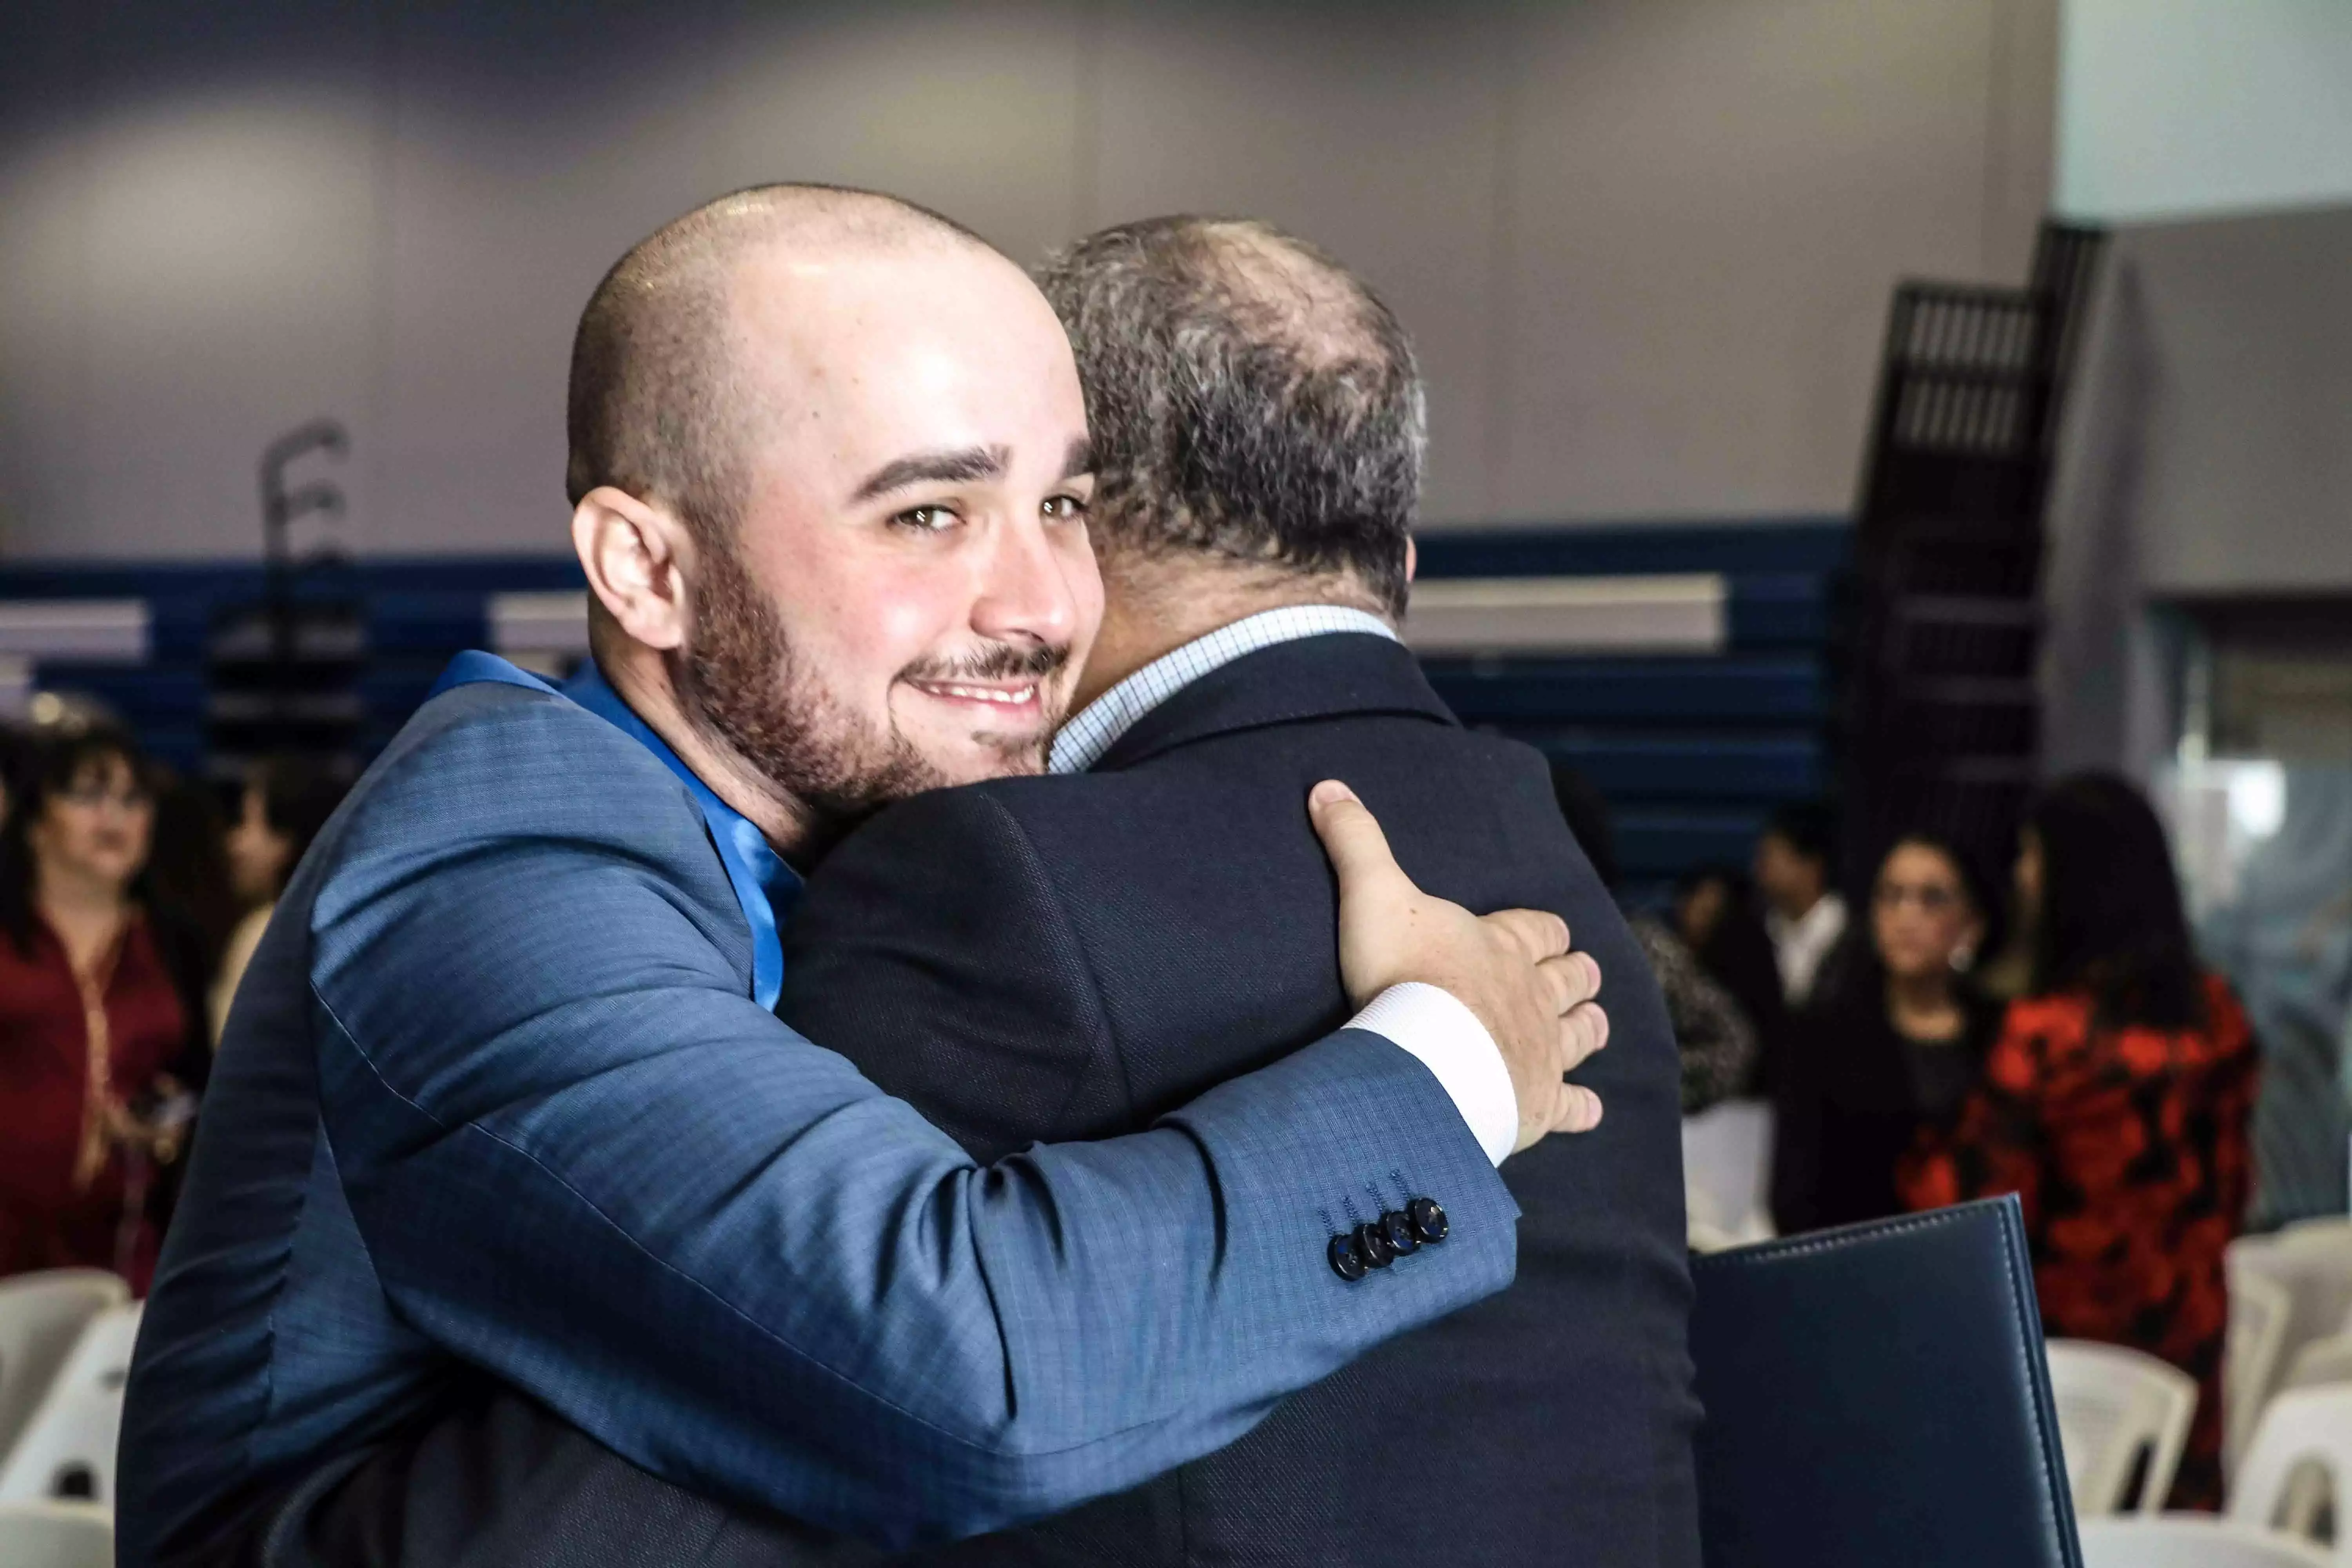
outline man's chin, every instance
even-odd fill
[[[942,784],[952,785],[978,783],[995,778],[1033,775],[1045,773],[1051,742],[1051,731],[1025,735],[979,734],[940,752],[931,752],[928,758]]]

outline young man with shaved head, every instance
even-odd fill
[[[1313,808],[1340,888],[1318,932],[1362,1008],[1307,1044],[1272,1019],[1257,1037],[1268,1062],[1118,1136],[980,1160],[770,1010],[791,975],[779,938],[809,864],[861,816],[902,794],[1039,766],[1098,623],[1083,397],[1059,322],[1020,269],[949,223],[882,196],[776,186],[713,203],[632,250],[595,293],[576,342],[571,419],[572,538],[592,587],[593,665],[562,693],[488,655],[463,655],[320,836],[280,902],[232,1008],[180,1213],[146,1312],[127,1398],[115,1518],[123,1564],[774,1562],[779,1538],[683,1509],[698,1496],[893,1545],[975,1533],[1130,1486],[1232,1440],[1280,1395],[1509,1281],[1515,1205],[1495,1167],[1513,1149],[1597,1121],[1598,1102],[1562,1079],[1601,1039],[1593,969],[1549,912],[1472,916],[1408,883],[1344,790]],[[1369,1287],[1332,1272],[1332,1216],[1372,1202],[1443,1241]],[[1307,779],[1289,805],[1306,834]]]

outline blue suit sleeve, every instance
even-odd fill
[[[496,703],[403,753],[359,802],[314,907],[312,973],[322,1105],[339,1171],[376,1272],[395,1310],[447,1350],[521,1386],[626,1458],[683,1484],[895,1544],[988,1531],[1131,1485],[1235,1438],[1270,1404],[1380,1342],[1507,1285],[1516,1261],[1511,1199],[1427,1070],[1379,1037],[1344,1031],[1206,1095],[1153,1130],[1097,1143],[1044,1146],[982,1166],[911,1110],[748,1000],[748,937],[697,814],[659,763],[600,721],[547,698]],[[1445,1191],[1456,1237],[1418,1267],[1349,1287],[1323,1261],[1333,1215],[1402,1165]]]

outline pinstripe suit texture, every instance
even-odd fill
[[[288,1488],[497,1384],[520,1391],[636,1466],[706,1495],[897,1543],[982,1531],[1133,1484],[1241,1436],[1272,1403],[1384,1340],[1498,1290],[1513,1276],[1515,1203],[1433,1078],[1384,1038],[1345,1029],[1113,1141],[1030,1149],[983,1166],[913,1110],[752,1002],[751,931],[692,798],[648,749],[561,696],[482,684],[436,697],[394,741],[305,859],[247,974],[219,1056],[184,1204],[143,1326],[125,1414],[118,1525],[123,1565],[215,1560]],[[1365,1289],[1334,1289],[1324,1214],[1397,1179],[1445,1195],[1459,1237]]]

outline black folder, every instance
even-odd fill
[[[1722,1568],[2082,1568],[2021,1213],[2013,1196],[1696,1257],[1692,1352],[1706,1417],[1697,1441],[1705,1563]]]

